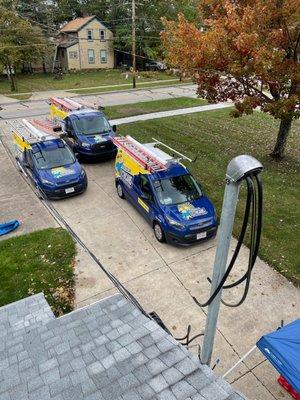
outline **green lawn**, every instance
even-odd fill
[[[75,254],[75,245],[71,237],[64,229],[59,228],[57,229],[51,228],[0,241],[0,274],[1,278],[0,293],[0,306],[19,300],[33,294],[43,292],[54,313],[58,315],[71,311],[73,309],[74,297],[74,273],[73,266]]]
[[[85,71],[69,73],[64,75],[64,79],[60,80],[55,80],[52,74],[47,74],[39,73],[31,75],[25,75],[17,74],[16,78],[18,90],[16,91],[19,93],[24,93],[36,91],[40,91],[60,89],[75,89],[95,87],[105,85],[131,84],[131,79],[130,72],[127,80],[124,73],[123,75],[120,70],[94,70],[92,71]],[[160,80],[176,79],[176,77],[163,72],[141,73],[141,78],[136,81],[139,82],[148,82]],[[1,76],[0,81],[0,94],[10,94],[11,92],[9,80]],[[101,93],[102,89],[96,89]],[[84,89],[83,92],[87,92]]]
[[[150,101],[124,105],[120,106],[115,106],[105,107],[105,113],[109,119],[115,119],[125,117],[138,115],[160,111],[164,111],[197,106],[201,106],[207,104],[207,101],[202,99],[197,99],[185,97],[181,97],[179,98],[175,98],[160,100],[156,100]]]
[[[272,161],[268,155],[271,151],[275,141],[279,123],[270,117],[257,111],[253,115],[235,119],[229,116],[230,109],[220,110],[143,122],[134,123],[119,126],[119,134],[129,134],[141,141],[150,141],[153,136],[191,157],[198,155],[196,162],[187,166],[202,183],[207,193],[215,204],[219,216],[223,198],[225,172],[228,163],[234,156],[247,153],[257,158],[263,163],[265,170],[262,176],[264,187],[264,221],[260,252],[260,256],[284,275],[296,283],[300,285],[299,218],[300,162],[300,142],[299,137],[300,121],[295,121],[288,141],[285,160],[279,163]],[[244,201],[240,201],[238,208],[234,233],[238,234],[242,222]],[[241,190],[241,198],[244,199],[244,190]]]

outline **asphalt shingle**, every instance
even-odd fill
[[[203,365],[155,322],[144,315],[130,303],[120,295],[116,295],[56,319],[42,294],[39,294],[1,308],[0,309],[0,400],[70,400],[145,400],[149,399],[170,400],[243,400],[242,395],[234,392],[229,384],[220,378],[217,379],[209,368]]]

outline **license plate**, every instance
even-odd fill
[[[198,233],[196,238],[197,240],[201,239],[206,238],[207,234],[207,232],[202,232]]]
[[[74,187],[69,188],[65,189],[65,193],[68,194],[73,193],[75,191]]]

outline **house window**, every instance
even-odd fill
[[[93,41],[93,31],[91,30],[87,30],[87,37],[88,41]]]
[[[78,58],[78,54],[77,51],[70,51],[69,54],[69,58],[72,59],[77,59]]]
[[[105,30],[100,30],[100,39],[101,41],[105,41],[106,37],[106,33]]]
[[[88,60],[89,64],[94,64],[95,62],[95,57],[94,50],[92,49],[88,49]]]
[[[107,63],[107,50],[100,50],[100,59],[101,63]]]

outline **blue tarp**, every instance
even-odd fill
[[[12,231],[16,229],[20,226],[20,222],[17,220],[13,220],[5,223],[1,223],[0,226],[0,236],[3,235],[7,234]]]
[[[264,336],[257,342],[257,346],[260,350],[279,372],[291,385],[300,395],[300,319],[297,320],[283,327],[276,331]]]

